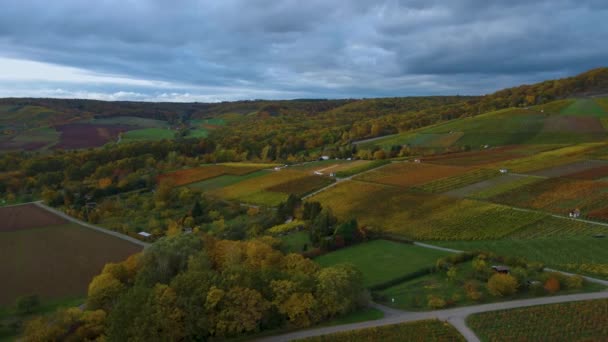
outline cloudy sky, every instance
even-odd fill
[[[263,98],[267,99],[401,96],[433,94],[485,94],[508,86],[573,75],[592,68],[608,65],[608,1],[602,0],[509,0],[386,0],[173,0],[2,0],[0,12],[0,97],[59,97],[154,101],[214,101]]]

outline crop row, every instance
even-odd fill
[[[437,320],[425,320],[414,322],[362,329],[336,333],[309,338],[302,340],[296,340],[302,342],[321,342],[330,341],[334,342],[359,341],[387,341],[391,342],[412,341],[466,341],[455,328],[448,323]]]
[[[594,341],[605,340],[608,335],[608,300],[597,300],[595,301],[564,303],[483,313],[471,316],[468,320],[468,324],[478,335],[482,340],[493,341],[503,340],[516,341],[532,340],[537,341]]]

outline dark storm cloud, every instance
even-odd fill
[[[118,75],[126,78],[166,82],[161,85],[134,87],[128,84],[78,85],[61,84],[57,79],[47,82],[52,89],[67,88],[103,93],[137,94],[137,100],[147,95],[155,99],[166,93],[210,95],[228,99],[258,97],[359,97],[428,94],[484,93],[508,86],[576,73],[606,64],[608,49],[605,39],[608,35],[608,2],[599,0],[589,1],[549,0],[545,1],[490,1],[475,0],[449,1],[284,0],[207,0],[120,0],[92,1],[70,0],[45,1],[23,0],[3,4],[0,14],[0,57],[41,62],[83,69],[91,73]],[[22,80],[19,89],[27,89],[27,82]]]

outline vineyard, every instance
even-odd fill
[[[596,341],[605,340],[608,335],[608,300],[594,300],[596,301],[577,302],[547,305],[484,313],[472,315],[467,321],[468,325],[474,330],[483,341],[496,341],[501,340],[522,341],[526,340],[541,341]]]
[[[606,147],[606,143],[587,143],[564,147],[541,152],[517,159],[498,163],[496,165],[502,168],[506,168],[513,172],[521,173],[525,173],[572,163],[584,159],[585,154],[590,153],[594,150]]]
[[[447,192],[446,195],[461,197],[468,197],[476,199],[487,199],[500,194],[517,188],[521,186],[533,183],[542,180],[542,178],[522,175],[509,174],[503,175],[477,183]]]
[[[282,201],[286,200],[291,191],[296,191],[301,194],[309,193],[332,182],[328,178],[321,176],[312,176],[307,172],[291,170],[282,170],[239,182],[225,187],[216,189],[209,192],[211,195],[230,200],[236,200],[247,203],[271,206],[276,206]]]
[[[440,179],[424,184],[418,187],[421,190],[432,193],[442,193],[486,180],[500,175],[499,170],[481,169],[476,169],[463,174]]]
[[[326,335],[299,340],[301,342],[339,342],[362,341],[386,341],[390,342],[415,341],[439,341],[443,342],[454,341],[465,341],[465,339],[459,334],[457,330],[448,323],[437,320],[426,320],[420,321],[377,327],[363,329]]]
[[[387,232],[414,239],[433,240],[479,240],[500,238],[506,236],[543,218],[546,214],[517,211],[505,206],[471,200],[459,200],[448,197],[421,193],[412,193],[404,192],[398,188],[384,186],[378,184],[352,181],[341,183],[311,198],[310,201],[318,201],[331,208],[337,216],[344,219],[356,217],[360,223],[370,229]]]
[[[402,186],[409,186],[418,185],[442,178],[452,176],[458,175],[468,172],[467,168],[428,164],[420,163],[403,162],[399,163],[394,163],[378,170],[371,171],[354,178],[358,180],[372,182],[389,185]]]
[[[599,234],[608,234],[608,227],[606,226],[580,221],[574,220],[567,218],[559,218],[551,216],[547,216],[530,225],[516,231],[508,236],[508,238],[519,239],[553,238],[560,237],[572,237],[591,236]]]
[[[229,164],[222,164],[210,165],[194,168],[175,171],[158,176],[158,181],[170,180],[177,186],[185,185],[213,178],[224,175],[235,175],[240,176],[273,166],[272,165],[266,164],[244,164],[233,163]]]
[[[525,153],[529,153],[530,150],[537,150],[540,148],[536,146],[527,146],[523,147],[514,145],[515,146],[505,146],[486,149],[475,151],[455,153],[433,156],[425,157],[423,161],[437,164],[459,166],[480,166],[517,158],[524,156]],[[546,147],[542,147],[542,149],[546,149]]]
[[[294,179],[281,183],[271,186],[266,189],[267,191],[283,193],[288,194],[294,194],[300,197],[305,195],[315,190],[323,187],[333,183],[333,179],[326,177],[314,175],[309,175],[304,177]]]
[[[586,180],[594,180],[602,178],[608,177],[608,165],[605,165],[574,173],[568,174],[567,177],[570,178]]]
[[[598,168],[604,167],[608,167],[608,162],[604,161],[596,160],[583,160],[576,162],[546,169],[539,170],[531,173],[533,175],[545,177],[560,177],[573,174],[581,173]]]
[[[588,212],[600,209],[608,204],[608,198],[605,193],[608,188],[608,183],[582,180],[574,180],[563,178],[552,178],[522,186],[510,191],[504,192],[488,199],[491,201],[517,207],[523,207],[547,211],[559,214],[564,215],[578,207],[586,216]]]

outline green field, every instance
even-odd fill
[[[437,320],[426,320],[413,322],[383,326],[330,334],[317,337],[313,337],[297,341],[304,342],[344,342],[367,341],[383,341],[392,342],[415,341],[465,341],[465,339],[460,335],[456,329],[447,323]]]
[[[157,128],[145,128],[126,132],[122,136],[122,142],[137,141],[149,141],[168,139],[173,139],[175,136],[175,132],[169,129]]]
[[[560,114],[564,115],[595,116],[602,117],[606,116],[606,112],[595,100],[591,99],[577,99],[576,101],[568,106],[561,110]]]
[[[546,305],[489,312],[471,315],[467,320],[467,324],[472,328],[482,341],[562,341],[566,342],[577,341],[605,341],[608,335],[608,300],[596,300],[594,301],[586,301]]]
[[[284,245],[287,252],[294,253],[300,253],[304,251],[305,245],[308,249],[312,248],[312,244],[310,240],[310,235],[308,231],[301,231],[282,236],[280,238]]]
[[[435,261],[449,253],[402,243],[384,240],[375,240],[370,242],[354,246],[323,255],[314,260],[322,266],[329,266],[341,263],[350,263],[357,267],[363,274],[364,278],[364,285],[370,287],[434,266]]]

